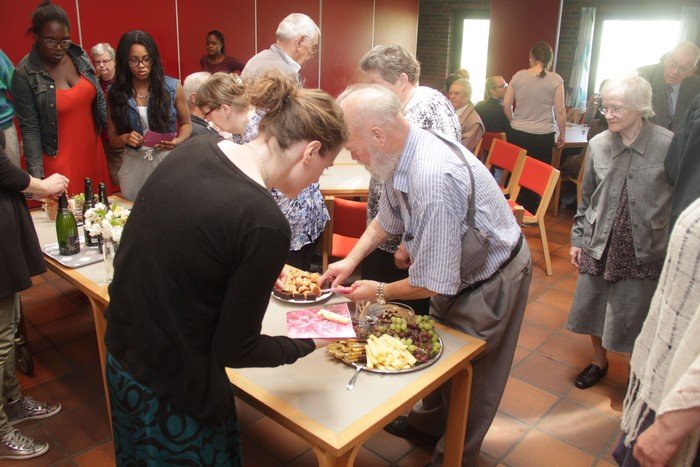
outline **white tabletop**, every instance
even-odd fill
[[[390,399],[430,371],[433,366],[416,372],[390,375],[362,372],[359,376],[354,390],[346,390],[345,386],[354,373],[354,368],[330,356],[326,349],[320,349],[292,364],[275,368],[250,368],[229,370],[229,374],[234,373],[247,379],[264,390],[271,396],[282,400],[293,410],[297,410],[331,431],[337,433],[347,429],[356,422],[382,407]],[[263,332],[270,335],[287,335],[285,312],[305,307],[286,304],[272,298],[263,322]],[[436,367],[468,342],[477,340],[463,334],[456,335],[442,332],[444,347],[442,357],[433,365]],[[341,302],[346,299],[336,296],[331,302]]]

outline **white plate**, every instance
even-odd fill
[[[300,305],[317,304],[322,303],[329,299],[333,294],[333,292],[328,292],[324,293],[315,299],[311,300],[305,300],[285,299],[278,296],[273,292],[270,294],[276,299],[283,302],[296,305]]]

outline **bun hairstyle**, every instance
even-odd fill
[[[70,23],[67,14],[61,7],[50,2],[50,0],[43,0],[31,15],[32,26],[28,29],[27,34],[32,33],[37,36],[38,36],[44,24],[54,21],[65,25],[70,31]]]
[[[196,96],[196,104],[198,108],[212,110],[217,108],[224,104],[236,107],[247,108],[250,103],[248,94],[246,89],[238,75],[225,73],[221,72],[217,72],[204,82],[197,91]]]
[[[259,124],[259,132],[268,138],[274,136],[282,150],[299,141],[320,141],[322,156],[337,150],[347,141],[348,133],[341,109],[329,95],[321,90],[300,88],[292,78],[277,71],[271,71],[256,80],[249,91],[250,103],[266,112]]]
[[[543,68],[542,69],[538,76],[542,78],[546,77],[546,72],[550,67],[552,63],[553,57],[553,52],[551,46],[547,42],[543,41],[539,41],[534,45],[530,51],[530,54],[532,58],[542,63]]]

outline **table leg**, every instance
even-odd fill
[[[361,445],[357,445],[338,457],[322,449],[321,447],[311,445],[312,449],[316,456],[320,467],[352,467]]]
[[[104,312],[107,306],[88,296],[91,305],[97,340],[98,350],[100,361],[100,367],[102,374],[103,385],[106,402],[108,418],[111,430],[111,409],[106,378],[106,346],[104,341],[107,322],[104,316]]]
[[[447,424],[444,463],[445,466],[456,466],[461,465],[465,437],[467,426],[467,419],[471,387],[472,375],[472,367],[469,363],[467,367],[455,374],[451,381],[451,389]]]

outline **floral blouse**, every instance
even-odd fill
[[[424,86],[418,86],[404,108],[404,117],[413,125],[438,132],[460,143],[461,139],[461,128],[457,117],[452,105],[444,95],[435,89]],[[383,190],[383,182],[373,177],[370,181],[368,196],[367,221],[368,225],[376,216],[379,209],[380,200]],[[390,253],[395,252],[402,239],[402,234],[390,236],[379,248]]]
[[[318,184],[314,183],[308,187],[304,188],[297,197],[290,199],[277,190],[273,188],[271,193],[289,223],[292,232],[290,250],[295,251],[312,242],[321,236],[330,217]],[[247,123],[244,135],[233,135],[233,141],[238,144],[245,144],[256,138],[258,134],[258,125],[265,112],[258,110],[251,117]]]

